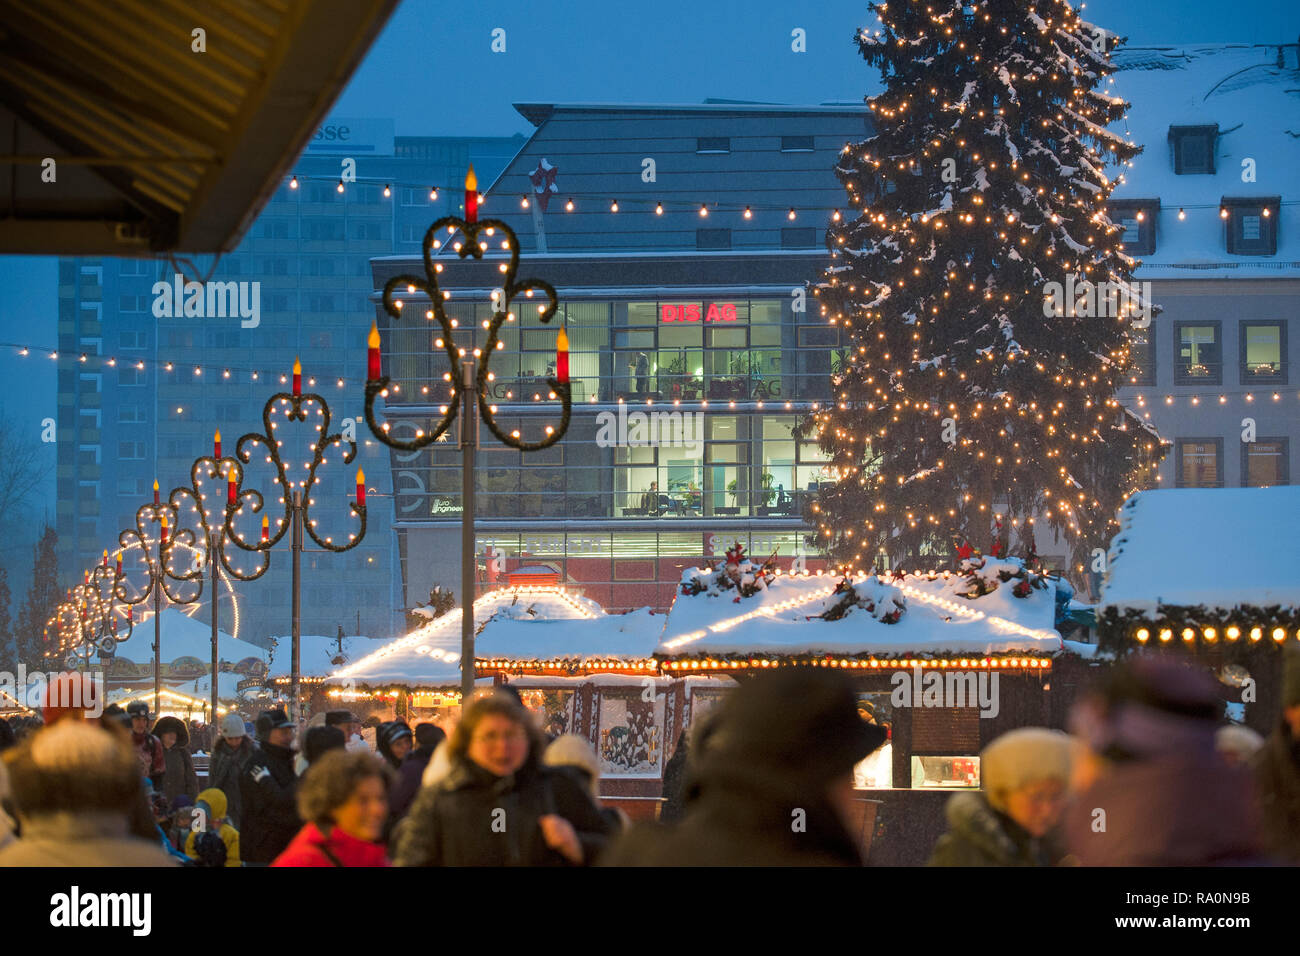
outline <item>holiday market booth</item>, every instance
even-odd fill
[[[608,615],[594,602],[556,586],[517,585],[488,593],[475,602],[475,673],[483,686],[510,683],[549,734],[576,733],[590,740],[600,762],[602,797],[635,817],[653,817],[661,797],[663,768],[682,729],[707,709],[732,681],[723,677],[680,679],[661,675],[652,653],[662,634],[665,618],[646,609],[624,614]],[[338,669],[323,683],[324,706],[349,706],[361,716],[402,717],[410,722],[453,720],[460,714],[460,610],[454,609],[349,665]]]
[[[963,561],[961,571],[839,576],[780,573],[771,560],[760,565],[735,548],[718,568],[686,570],[655,656],[667,675],[727,676],[739,679],[774,668],[796,666],[833,668],[849,673],[858,687],[859,716],[890,728],[889,742],[854,770],[861,799],[860,845],[873,864],[920,864],[945,828],[943,808],[950,791],[981,786],[979,751],[994,738],[1016,726],[1049,724],[1050,677],[1064,643],[1054,627],[1061,598],[1057,579],[1028,570],[1020,560],[976,557]]]
[[[1119,655],[1141,651],[1187,654],[1203,662],[1220,679],[1225,700],[1255,731],[1270,733],[1280,711],[1281,652],[1300,637],[1300,485],[1269,488],[1166,489],[1136,493],[1120,508],[1121,530],[1112,540],[1098,613],[1099,645]]]

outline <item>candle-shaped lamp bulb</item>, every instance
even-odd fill
[[[222,454],[222,442],[220,430],[216,429],[214,432],[213,445],[213,459],[220,459]]]
[[[368,379],[374,381],[381,377],[381,361],[380,336],[377,327],[377,322],[373,322],[368,338]]]
[[[358,507],[365,507],[366,491],[364,471],[358,467],[356,479],[356,503]]]
[[[477,219],[478,202],[477,181],[472,164],[470,164],[465,182],[465,219],[467,223],[475,223]]]
[[[295,396],[301,396],[301,365],[299,359],[295,356],[292,375],[292,394]]]
[[[567,384],[569,380],[569,344],[565,330],[562,325],[558,332],[556,342],[556,379],[561,384]]]

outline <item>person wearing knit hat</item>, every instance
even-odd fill
[[[336,726],[322,725],[308,728],[304,736],[302,755],[306,765],[303,772],[318,760],[322,755],[331,750],[345,748],[346,740],[343,731]]]
[[[1235,765],[1241,764],[1248,765],[1254,760],[1255,756],[1264,745],[1266,738],[1244,724],[1230,723],[1218,728],[1215,735],[1215,747],[1228,763]]]
[[[239,841],[239,833],[226,819],[228,801],[225,793],[220,788],[207,788],[199,793],[195,806],[197,813],[196,826],[192,828],[186,840],[184,849],[187,856],[197,862],[200,858],[198,840],[199,835],[205,831],[217,833],[226,847],[226,857],[224,865],[228,867],[241,867]]]
[[[1264,841],[1269,851],[1285,862],[1300,865],[1300,645],[1290,643],[1283,653],[1280,720],[1254,758],[1253,767],[1263,820]]]
[[[1081,794],[1066,810],[1063,828],[1071,854],[1085,866],[1182,866],[1237,865],[1265,862],[1260,841],[1258,808],[1248,770],[1228,765],[1215,749],[1215,733],[1224,711],[1219,684],[1201,666],[1168,653],[1144,653],[1114,667],[1101,687],[1083,696],[1070,712],[1071,728],[1087,748],[1084,763],[1091,768],[1091,781],[1080,775]],[[1099,825],[1098,809],[1104,812],[1104,826]]]
[[[220,789],[226,795],[228,809],[224,815],[232,826],[237,829],[241,826],[242,812],[242,800],[240,779],[255,750],[254,742],[247,732],[244,720],[238,713],[230,712],[222,720],[210,760],[207,782],[209,787]]]
[[[577,734],[565,733],[557,737],[547,745],[542,758],[543,764],[570,772],[589,793],[593,802],[610,825],[611,833],[617,834],[627,827],[629,820],[625,813],[615,807],[606,807],[601,804],[599,790],[600,771],[597,755],[587,739]]]
[[[47,684],[42,695],[41,710],[44,725],[48,727],[62,719],[71,718],[80,720],[97,719],[103,714],[103,696],[104,688],[102,679],[97,680],[89,674],[61,672]]]
[[[131,817],[141,793],[140,767],[126,739],[91,722],[65,719],[32,735],[6,760],[12,796],[22,835],[0,850],[0,867],[168,866],[173,864],[160,842],[151,842],[131,834]]]
[[[950,828],[937,842],[929,866],[1043,866],[1057,863],[1065,855],[1048,836],[1060,818],[1071,773],[1072,740],[1063,732],[1037,727],[1016,728],[993,741],[979,754],[982,790],[955,794],[948,800],[946,815]]]
[[[414,744],[412,729],[403,719],[381,723],[376,733],[377,749],[379,753],[394,771],[399,770],[403,760],[411,750]]]

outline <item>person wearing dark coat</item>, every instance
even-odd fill
[[[378,752],[393,771],[400,770],[402,762],[412,749],[414,743],[412,730],[405,721],[400,719],[381,723],[376,731],[376,744]]]
[[[685,816],[676,826],[636,825],[612,848],[603,863],[610,865],[656,866],[859,866],[863,863],[857,843],[849,832],[853,797],[852,768],[886,741],[886,730],[859,718],[853,684],[838,672],[793,668],[763,674],[740,686],[723,702],[687,787]]]
[[[1010,731],[990,743],[980,754],[982,791],[954,793],[946,805],[946,816],[950,829],[939,839],[928,865],[935,866],[1045,866],[1057,864],[1065,855],[1053,832],[1064,808],[1067,787],[1070,781],[1072,743],[1067,734],[1043,728],[1027,727]]]
[[[540,765],[542,738],[527,710],[507,694],[494,693],[470,703],[447,744],[452,769],[437,785],[421,789],[405,819],[396,827],[394,863],[399,866],[551,866],[591,864],[606,845],[608,826],[580,784],[569,774]]]
[[[221,733],[216,740],[210,760],[207,786],[219,789],[227,796],[226,820],[237,830],[242,827],[242,807],[241,778],[256,749],[252,740],[245,731],[242,718],[237,714],[231,713],[224,717],[220,726]]]
[[[162,716],[154,725],[152,733],[162,743],[165,768],[160,790],[170,805],[179,796],[188,797],[191,805],[198,792],[197,778],[188,746],[189,736],[185,722],[174,716]]]
[[[1215,749],[1215,734],[1222,707],[1215,680],[1202,670],[1157,654],[1115,667],[1102,690],[1082,698],[1071,712],[1072,732],[1086,744],[1075,779],[1081,791],[1065,812],[1063,829],[1068,848],[1080,864],[1087,866],[1213,866],[1266,864],[1254,785],[1247,767],[1229,765]],[[1096,808],[1105,810],[1105,830],[1097,827]]]
[[[1262,825],[1266,848],[1281,861],[1300,865],[1300,645],[1291,644],[1286,650],[1283,661],[1282,712],[1280,721],[1261,749],[1254,757],[1253,767],[1263,820]]]
[[[248,864],[269,864],[286,848],[301,826],[296,803],[297,778],[294,771],[293,735],[295,726],[282,708],[260,714],[255,725],[259,746],[250,759],[240,780],[243,819],[240,826],[242,859]]]
[[[336,726],[321,725],[308,728],[304,735],[302,747],[302,757],[306,764],[308,769],[329,751],[337,749],[346,749],[346,739],[343,731]]]
[[[420,788],[422,778],[435,749],[446,737],[445,732],[435,724],[423,722],[416,725],[414,731],[415,747],[402,762],[397,774],[397,779],[389,798],[391,814],[394,820],[401,819],[410,808]]]
[[[149,722],[149,705],[143,701],[133,701],[127,707],[133,744],[140,763],[142,775],[148,777],[156,790],[161,789],[166,769],[166,763],[162,745],[156,736],[148,732]]]

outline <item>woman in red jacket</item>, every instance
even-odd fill
[[[384,845],[380,842],[389,813],[388,798],[392,775],[388,767],[371,753],[334,750],[319,758],[305,774],[299,787],[298,806],[300,816],[308,821],[271,866],[353,867],[389,865]]]

